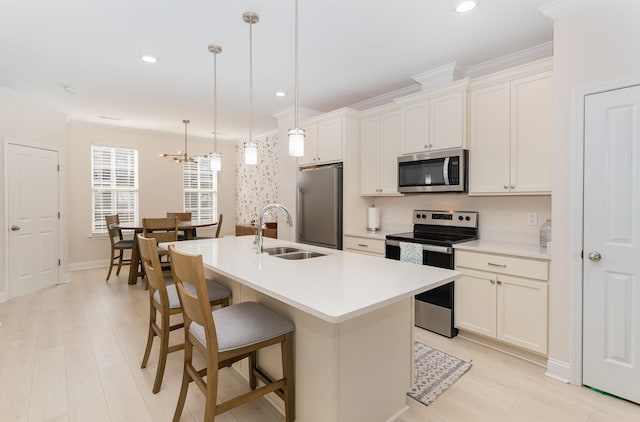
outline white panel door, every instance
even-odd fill
[[[640,142],[638,130],[640,123],[640,86],[626,88],[587,96],[585,100],[584,171],[584,227],[583,384],[640,403],[640,171]]]
[[[360,130],[360,149],[361,183],[360,187],[362,195],[373,195],[377,194],[380,186],[379,177],[379,139],[380,135],[379,126],[379,122],[380,118],[376,116],[362,120]]]
[[[381,132],[380,141],[381,145],[380,149],[381,153],[380,160],[380,187],[382,193],[397,193],[398,187],[398,170],[397,157],[402,154],[400,137],[401,127],[401,116],[399,112],[392,112],[381,116],[381,124],[380,122]]]
[[[10,296],[13,297],[51,285],[58,282],[59,237],[58,200],[58,153],[53,151],[8,143],[7,152],[8,173],[7,175],[8,187],[9,259],[8,263]]]

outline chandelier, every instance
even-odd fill
[[[187,127],[190,123],[189,119],[181,120],[185,126],[184,145],[184,150],[180,151],[176,154],[171,154],[161,153],[160,156],[161,158],[168,157],[172,158],[176,163],[180,164],[188,162],[197,162],[198,158],[202,158],[200,156],[188,154],[187,143]]]

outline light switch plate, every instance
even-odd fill
[[[527,215],[527,224],[530,226],[537,226],[538,224],[538,222],[537,213],[533,212],[529,212]]]

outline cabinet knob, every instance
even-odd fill
[[[495,284],[497,282],[495,280],[491,279],[489,279],[489,280],[491,284]]]
[[[513,189],[515,188],[515,185],[511,185],[510,188]]]
[[[498,280],[497,279],[497,284],[500,285],[502,285],[502,281]]]
[[[509,188],[509,186],[505,185],[503,187],[505,190]]]

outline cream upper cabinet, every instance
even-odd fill
[[[494,83],[478,83],[479,87],[472,87],[469,93],[469,135],[470,139],[469,190],[470,195],[518,194],[550,194],[551,188],[552,77],[552,71],[545,71],[517,78],[505,76]]]
[[[361,119],[360,143],[361,195],[398,195],[397,188],[397,157],[401,154],[400,143],[400,132],[401,120],[399,111],[388,111]]]
[[[324,120],[316,120],[303,124],[302,127],[305,131],[305,145],[304,156],[299,159],[299,165],[321,164],[342,161],[343,159],[343,143],[344,145],[343,117],[334,117]]]
[[[435,150],[466,146],[466,122],[467,94],[466,90],[469,80],[465,79],[435,90],[427,91],[414,94],[394,100],[400,107],[401,113],[401,131],[402,147],[401,152],[405,154],[431,150]]]
[[[547,354],[548,320],[548,261],[538,260],[502,255],[467,251],[456,251],[456,269],[462,272],[462,277],[455,281],[455,327],[496,339],[519,347],[543,354]]]

